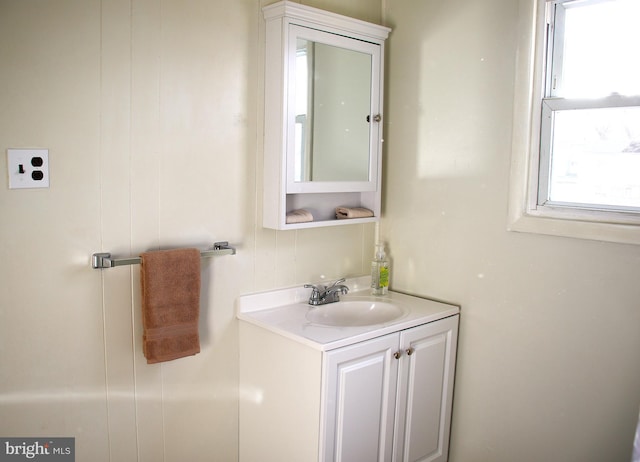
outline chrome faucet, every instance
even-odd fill
[[[329,286],[308,284],[303,287],[312,289],[308,304],[316,306],[340,301],[340,294],[347,294],[349,289],[347,286],[342,284],[345,280],[343,277]]]

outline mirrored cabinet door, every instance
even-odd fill
[[[289,88],[287,116],[287,192],[326,192],[371,191],[376,189],[379,129],[380,121],[374,116],[379,114],[379,87],[371,83],[380,79],[376,74],[380,68],[380,45],[300,26],[290,25],[288,81],[292,83]]]
[[[388,28],[287,1],[264,7],[266,37],[265,50],[265,104],[263,225],[269,228],[286,229],[359,223],[379,220],[381,185],[382,100],[384,41],[390,32]],[[359,210],[354,216],[338,220],[336,216],[336,207]],[[302,211],[306,214],[303,220],[290,221],[287,216]]]

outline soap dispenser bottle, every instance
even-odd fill
[[[385,295],[388,291],[390,271],[389,270],[389,264],[385,257],[384,244],[376,244],[374,258],[371,264],[371,287],[373,295]]]

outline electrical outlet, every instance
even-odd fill
[[[49,172],[48,149],[7,149],[9,184],[9,189],[30,188],[49,188]]]

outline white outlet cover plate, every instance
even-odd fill
[[[7,149],[9,185],[9,189],[32,188],[49,188],[49,170],[48,149]]]

